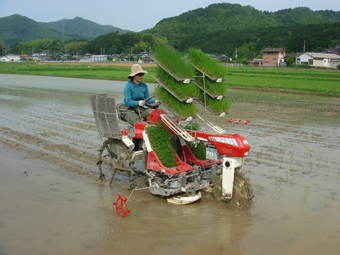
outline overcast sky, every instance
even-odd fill
[[[203,7],[204,8],[213,3],[220,3],[223,1],[213,0],[118,0],[57,0],[0,0],[0,17],[6,17],[15,14],[20,14],[25,16],[38,22],[46,22],[57,21],[65,18],[72,19],[75,17],[80,17],[97,23],[103,25],[110,25],[138,32],[142,30],[154,27],[158,22],[164,18],[176,16],[188,11]],[[301,6],[308,7],[313,10],[329,10],[340,11],[340,1],[301,0],[286,0],[282,1],[264,0],[239,0],[227,2],[230,3],[238,3],[242,5],[249,5],[254,7],[259,10],[265,10],[274,12],[282,9],[293,8]]]

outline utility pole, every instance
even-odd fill
[[[235,48],[236,52],[235,57],[235,61],[237,58],[237,48]]]
[[[304,41],[304,45],[303,52],[305,52],[305,39]]]
[[[64,31],[65,23],[64,22],[62,23],[63,29],[63,45],[65,42],[65,35]]]

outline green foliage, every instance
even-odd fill
[[[339,71],[340,69],[340,64],[336,66]]]
[[[247,59],[242,59],[235,62],[240,63],[238,62],[242,63],[244,65],[249,65],[250,63],[251,62]]]
[[[174,154],[173,145],[173,141],[169,132],[164,126],[164,125],[160,123],[157,125],[150,125],[146,127],[145,131],[146,131],[150,141],[152,148],[156,153],[158,157],[164,166],[169,168],[177,166],[176,159]]]
[[[35,40],[27,42],[23,42],[15,43],[11,45],[9,51],[10,53],[19,54],[23,53],[24,54],[30,55],[35,52],[38,52],[49,51],[49,53],[64,53],[65,51],[64,45],[61,41],[57,40],[51,41],[53,40],[45,39],[38,39],[40,40]]]
[[[171,49],[171,47],[167,45],[163,45],[165,46],[159,48],[155,53],[154,57],[160,64],[166,68],[179,79],[193,78],[195,70],[188,62],[184,60],[182,56],[178,51]]]
[[[196,115],[198,113],[198,109],[197,108],[193,103],[189,103],[181,102],[171,94],[163,88],[161,86],[157,86],[155,90],[155,93],[159,99],[163,101],[167,105],[171,106],[172,110],[181,117],[187,117]]]
[[[197,97],[199,93],[199,90],[196,85],[191,82],[187,84],[182,83],[184,82],[179,82],[175,80],[175,79],[162,69],[158,66],[157,72],[157,76],[161,82],[167,86],[170,90],[180,98],[185,99],[191,97]]]
[[[256,51],[256,43],[254,42],[248,42],[250,43],[245,43],[240,47],[237,48],[238,58],[245,59],[249,58],[253,58]]]
[[[310,24],[332,23],[340,21],[340,13],[337,11],[313,11],[309,8],[303,7],[282,10],[275,12],[263,12],[251,6],[241,6],[240,4],[221,3],[217,4],[212,4],[205,8],[201,8],[186,12],[178,16],[164,19],[157,23],[156,26],[149,30],[150,33],[158,34],[166,36],[171,40],[173,38],[177,39],[184,36],[196,34],[203,37],[210,33],[220,33],[224,30],[233,31],[264,29],[271,27],[285,26],[287,27]],[[245,41],[241,42],[236,46],[241,46]]]
[[[65,43],[65,51],[66,49],[68,53],[71,54],[71,53],[75,55],[78,51],[79,54],[86,54],[86,52],[82,52],[81,49],[83,49],[84,46],[88,44],[88,41],[86,40],[72,40],[72,41]]]
[[[191,48],[187,57],[188,61],[210,76],[214,78],[225,78],[227,74],[227,69],[218,61],[217,60],[210,57],[206,54],[199,50],[198,50]]]
[[[83,52],[87,52],[95,55],[101,54],[101,49],[105,49],[105,52],[112,54],[120,54],[124,51],[127,55],[129,53],[132,48],[132,54],[139,53],[145,50],[154,50],[159,47],[163,45],[168,43],[167,39],[163,37],[155,35],[150,35],[143,33],[133,33],[131,32],[122,34],[118,32],[113,32],[108,34],[102,35],[89,42],[89,44],[85,45],[82,49]]]
[[[230,28],[206,34],[195,34],[184,36],[177,38],[168,37],[169,42],[174,42],[174,44],[179,51],[185,51],[191,48],[200,48],[203,52],[208,53],[214,52],[220,54],[225,54],[231,57],[235,56],[235,48],[238,48],[238,57],[243,57],[240,55],[239,48],[244,46],[246,42],[249,49],[253,47],[248,43],[255,43],[255,51],[251,50],[247,51],[248,53],[241,52],[246,57],[253,57],[255,52],[255,55],[261,55],[261,50],[268,47],[284,47],[289,52],[299,52],[303,51],[303,45],[306,44],[306,51],[315,51],[319,48],[324,49],[329,48],[330,45],[335,46],[340,33],[340,22],[330,24],[329,23],[317,24],[306,24],[290,26],[265,27],[257,28],[246,28],[238,30]]]
[[[5,55],[6,50],[6,46],[5,43],[0,41],[0,56]]]
[[[293,58],[292,57],[288,57],[290,58],[286,58],[288,59],[286,60],[287,66],[291,67],[294,63],[295,62]]]
[[[204,143],[202,142],[201,142],[197,144],[191,143],[187,143],[187,144],[197,159],[202,160],[206,160],[206,147]]]

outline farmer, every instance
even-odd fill
[[[149,115],[154,109],[147,109],[143,107],[148,103],[149,104],[156,102],[159,106],[161,103],[157,100],[149,99],[145,101],[149,96],[148,86],[144,83],[142,81],[144,74],[149,72],[143,70],[141,66],[137,64],[133,64],[131,68],[131,74],[127,77],[131,80],[124,86],[124,105],[120,106],[120,111],[122,116],[126,121],[132,125],[143,120],[146,121]]]

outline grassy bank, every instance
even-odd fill
[[[328,70],[306,70],[286,69],[276,68],[272,69],[258,68],[228,68],[228,74],[225,80],[230,88],[254,89],[269,90],[282,90],[287,92],[300,93],[308,93],[337,96],[340,96],[340,72]],[[39,75],[79,78],[117,80],[127,81],[127,77],[130,73],[131,65],[107,64],[82,63],[84,64],[71,63],[0,63],[0,73]],[[143,68],[150,73],[143,77],[143,82],[155,82],[151,76],[156,74],[157,67],[154,65],[143,65]]]
[[[106,64],[84,63],[16,63],[0,63],[0,73],[20,74],[49,76],[62,77],[78,78],[95,79],[116,80],[127,81],[127,77],[131,72],[131,64],[119,65],[121,64]],[[144,82],[155,82],[151,75],[156,74],[156,65],[142,65],[143,69],[149,72],[149,74],[145,75],[143,79]]]

